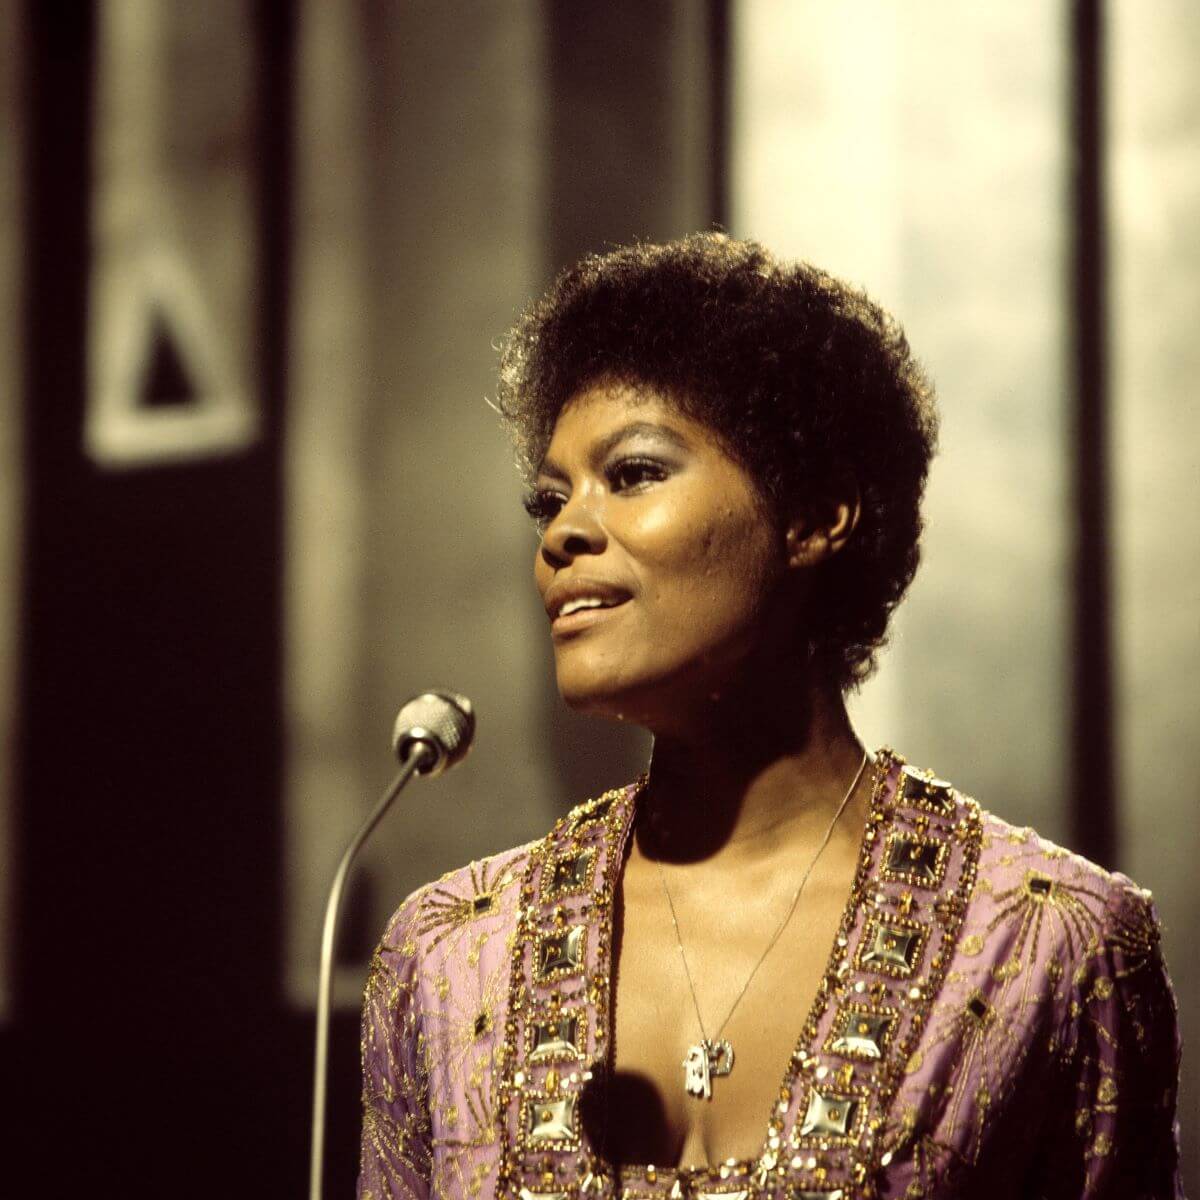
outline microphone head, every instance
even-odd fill
[[[420,745],[433,752],[424,756],[426,761],[417,769],[420,775],[437,775],[454,765],[466,755],[474,736],[475,720],[472,703],[465,696],[446,690],[426,691],[403,704],[396,718],[392,738],[393,750],[402,765]]]

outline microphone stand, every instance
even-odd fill
[[[438,752],[425,741],[417,740],[412,743],[397,775],[349,844],[337,868],[327,902],[322,933],[316,1019],[316,1039],[311,1140],[310,1181],[309,1200],[322,1200],[329,1032],[331,1011],[334,952],[338,920],[345,885],[351,865],[359,850],[413,774],[424,768],[431,768],[438,758]]]

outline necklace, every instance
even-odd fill
[[[701,1035],[700,1041],[690,1046],[683,1062],[685,1091],[695,1097],[710,1100],[712,1096],[712,1079],[729,1075],[734,1065],[734,1051],[730,1041],[721,1035],[764,961],[778,941],[796,909],[802,892],[819,858],[831,839],[833,831],[861,778],[869,760],[865,752],[863,758],[823,837],[821,843],[799,882],[786,912],[750,973],[726,1015],[711,1038],[706,1033],[692,976],[687,960],[675,908],[660,861],[656,860],[659,876],[668,904],[673,926]]]

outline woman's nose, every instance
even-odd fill
[[[580,501],[568,502],[552,520],[544,534],[541,547],[541,554],[546,561],[557,568],[581,555],[597,555],[603,552],[607,540],[603,525],[590,505]]]

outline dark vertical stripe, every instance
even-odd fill
[[[15,828],[21,872],[16,904],[14,971],[18,1027],[37,1013],[41,999],[35,990],[39,973],[52,974],[54,957],[45,940],[54,927],[42,905],[70,905],[81,899],[74,891],[76,842],[68,827],[77,806],[95,821],[91,806],[82,804],[87,763],[78,776],[65,771],[59,790],[45,785],[46,764],[70,758],[80,739],[85,742],[92,715],[81,710],[79,690],[71,687],[70,647],[56,655],[51,627],[64,605],[59,594],[71,589],[72,523],[86,519],[86,492],[78,459],[84,413],[87,267],[90,254],[88,212],[91,183],[91,97],[95,47],[93,6],[27,0],[25,7],[25,103],[22,323],[23,352],[20,402],[23,415],[24,497],[22,628],[18,674]]]
[[[256,91],[257,195],[261,290],[260,327],[261,343],[260,378],[269,439],[281,438],[285,404],[294,218],[293,201],[297,17],[297,0],[257,0],[255,7],[257,79]],[[281,455],[274,456],[275,511],[281,518],[283,509]],[[282,547],[282,520],[276,522],[275,546]]]
[[[281,1005],[281,469],[291,166],[292,4],[258,0],[256,24],[257,142],[247,159],[257,197],[257,391],[267,416],[264,438],[241,455],[125,471],[101,470],[83,454],[94,72],[98,5],[26,0],[28,129],[23,331],[27,486],[16,830],[20,858],[15,1037],[0,1041],[0,1125],[5,1131],[4,1183],[14,1195],[33,1194],[73,1170],[81,1182],[112,1179],[132,1198],[168,1188],[177,1200],[234,1194],[297,1194],[303,1186],[311,1031],[284,1020]],[[69,1095],[72,1164],[62,1168],[63,1123],[47,1119]],[[351,1157],[344,1119],[342,1164]]]
[[[545,240],[548,268],[552,275],[584,255],[636,239],[661,240],[687,232],[673,227],[671,173],[679,168],[670,63],[675,25],[673,3],[638,0],[548,0],[545,8],[549,126]],[[627,727],[576,715],[550,695],[546,697],[545,720],[564,803],[573,803],[619,781],[635,777],[645,764],[645,739]]]
[[[728,230],[730,219],[729,182],[730,160],[731,100],[730,91],[732,77],[730,31],[730,0],[708,0],[709,128],[708,188],[709,192],[709,224]]]
[[[635,238],[658,240],[682,232],[671,228],[670,190],[661,186],[676,164],[677,147],[674,143],[672,77],[668,68],[674,26],[672,4],[632,0],[550,0],[546,6],[550,135],[548,150],[548,246],[552,269],[562,268],[589,251],[600,251]]]
[[[1101,0],[1073,0],[1071,7],[1071,130],[1073,141],[1071,208],[1072,248],[1072,358],[1075,380],[1073,418],[1073,497],[1075,517],[1072,660],[1072,830],[1076,848],[1106,866],[1113,865],[1116,848],[1115,795],[1115,756],[1113,746],[1112,615],[1110,553],[1106,267],[1104,183],[1104,15]]]
[[[88,204],[90,184],[91,131],[90,110],[94,50],[93,6],[86,4],[26,0],[23,24],[26,31],[24,179],[23,386],[25,455],[32,468],[47,447],[70,454],[82,422],[85,357],[86,264],[89,260]],[[26,547],[33,545],[40,513],[34,471],[27,471]]]
[[[93,8],[88,4],[25,0],[21,21],[22,102],[24,106],[20,390],[24,470],[21,619],[14,740],[14,839],[18,869],[13,904],[14,1023],[0,1041],[0,1125],[3,1129],[5,1194],[26,1195],[46,1188],[64,1152],[56,1121],[45,1118],[62,1100],[62,1080],[70,1078],[84,1120],[73,1122],[71,1155],[76,1163],[95,1161],[97,1112],[79,1102],[77,1077],[93,1073],[93,1044],[108,1035],[87,1017],[89,998],[109,981],[70,969],[68,962],[72,940],[99,939],[85,899],[73,884],[78,858],[69,826],[75,812],[92,808],[86,773],[73,776],[70,787],[53,790],[42,785],[44,759],[69,756],[78,730],[92,719],[72,688],[57,689],[44,672],[43,615],[63,580],[52,578],[46,562],[71,550],[56,542],[51,503],[67,514],[77,511],[79,496],[73,449],[82,420],[91,134],[89,112],[94,55]],[[68,1022],[44,1018],[33,979],[43,974],[47,991],[55,975],[63,998],[75,994],[74,1033],[67,1034]],[[51,500],[42,477],[56,475],[64,492]],[[62,921],[47,920],[46,908],[70,908]],[[85,1053],[72,1062],[65,1050],[73,1042]]]
[[[258,0],[255,8],[257,81],[255,95],[257,163],[256,188],[260,289],[258,382],[264,418],[264,438],[269,452],[262,456],[263,519],[262,544],[270,559],[269,594],[262,599],[270,621],[263,650],[265,725],[260,734],[265,761],[262,802],[270,808],[266,818],[270,836],[262,866],[265,889],[261,912],[265,946],[270,948],[263,972],[272,976],[276,1003],[283,997],[284,952],[283,805],[283,607],[284,497],[283,454],[292,260],[295,84],[296,0]]]

